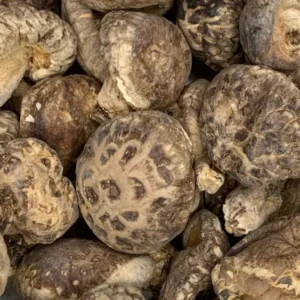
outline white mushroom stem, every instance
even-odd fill
[[[229,194],[223,207],[223,209],[225,220],[225,227],[227,232],[236,236],[243,236],[263,225],[268,218],[275,212],[279,210],[282,204],[282,199],[280,194],[278,191],[270,192],[268,188],[263,187],[259,187],[251,189],[239,186]]]
[[[27,52],[25,48],[20,48],[12,53],[5,57],[0,60],[1,67],[0,78],[0,107],[4,105],[4,104],[11,96],[13,92],[18,86],[26,71],[28,66]]]

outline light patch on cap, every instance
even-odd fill
[[[223,256],[223,254],[220,248],[221,247],[214,247],[213,249],[214,253],[217,257],[221,259]]]
[[[73,283],[74,286],[77,286],[81,283],[77,280],[74,280]]]
[[[32,115],[28,115],[25,120],[27,122],[31,123],[35,123],[35,119]]]
[[[42,104],[38,102],[37,104],[36,102],[36,107],[38,111],[41,109]]]

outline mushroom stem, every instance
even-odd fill
[[[7,56],[0,60],[1,67],[0,78],[0,107],[10,98],[13,92],[18,86],[26,71],[28,66],[28,61],[26,48],[22,47],[11,53]]]

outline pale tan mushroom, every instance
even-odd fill
[[[4,292],[10,275],[10,261],[7,250],[7,247],[3,238],[1,234],[0,236],[0,295],[1,297]]]

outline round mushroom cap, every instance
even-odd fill
[[[22,297],[34,300],[54,300],[79,298],[87,291],[103,283],[116,284],[132,285],[138,288],[146,287],[151,279],[155,265],[154,260],[149,256],[134,256],[117,252],[98,241],[92,241],[76,239],[62,239],[56,241],[51,245],[35,247],[32,251],[25,255],[16,273],[16,284],[18,292]]]
[[[177,15],[177,22],[184,34],[191,48],[194,55],[214,70],[219,70],[236,63],[243,63],[244,59],[242,48],[240,45],[239,22],[241,12],[244,6],[244,0],[210,0],[204,1],[184,0],[180,0]]]
[[[298,130],[300,123],[298,118],[300,107],[300,90],[284,75],[265,67],[258,66],[234,65],[225,69],[216,76],[206,91],[200,116],[201,133],[208,150],[209,156],[220,170],[231,175],[244,186],[251,187],[266,185],[290,178],[300,178],[300,156],[299,147],[300,137]]]
[[[140,290],[133,286],[103,284],[87,292],[83,295],[82,300],[146,300],[142,294]]]
[[[211,286],[211,279],[210,275],[213,268],[226,253],[229,248],[229,244],[228,239],[224,231],[222,230],[221,225],[217,217],[207,210],[202,210],[194,215],[190,221],[194,223],[194,219],[198,219],[200,230],[200,239],[199,244],[195,244],[187,249],[179,253],[172,264],[170,272],[161,291],[159,300],[179,299],[192,300],[196,298],[197,294],[201,291],[208,290]]]
[[[292,0],[270,0],[268,1],[256,0],[247,1],[240,18],[240,27],[241,43],[250,63],[260,65],[265,65],[277,70],[287,72],[293,71],[300,67],[300,54],[299,52],[300,38],[299,24],[300,20],[300,5],[298,1]]]
[[[10,261],[7,250],[7,247],[3,238],[1,234],[0,237],[0,296],[4,293],[10,274]]]
[[[155,111],[145,111],[132,113],[112,119],[99,128],[88,141],[81,156],[77,161],[77,190],[81,212],[87,223],[99,239],[116,250],[131,253],[146,253],[163,247],[183,230],[194,207],[195,195],[195,182],[193,168],[192,144],[182,126],[173,118],[161,112]]]
[[[215,291],[221,300],[249,299],[274,300],[288,300],[299,299],[299,268],[300,260],[299,258],[300,216],[296,216],[266,225],[251,233],[233,247],[215,268],[212,273],[212,278]]]
[[[102,12],[108,12],[114,10],[134,10],[147,11],[148,13],[152,13],[163,14],[169,10],[172,6],[175,0],[118,0],[114,1],[108,0],[81,0],[83,4],[87,5],[90,8]]]
[[[266,222],[272,214],[279,210],[283,202],[280,193],[280,188],[272,186],[267,187],[249,189],[242,186],[239,186],[231,192],[227,197],[223,209],[225,221],[225,228],[227,232],[237,237],[245,235],[258,228]]]
[[[78,215],[78,205],[75,190],[71,183],[67,178],[62,176],[63,169],[55,151],[43,142],[32,138],[26,139],[17,139],[9,142],[4,150],[0,155],[0,192],[1,206],[0,204],[1,225],[2,233],[10,235],[19,234],[23,235],[25,242],[29,244],[46,243],[50,243],[63,235],[77,219]]]
[[[37,81],[47,77],[62,73],[74,62],[76,55],[76,51],[77,45],[76,36],[71,27],[67,23],[63,21],[55,14],[49,11],[43,10],[38,10],[34,7],[23,2],[17,1],[5,1],[6,6],[0,4],[0,16],[1,22],[0,29],[1,33],[0,54],[0,62],[3,70],[0,76],[0,107],[8,100],[22,78],[26,73],[32,80]]]
[[[145,109],[163,109],[169,106],[176,101],[185,85],[191,69],[191,56],[190,49],[182,33],[178,27],[166,19],[159,16],[137,12],[115,11],[107,14],[102,21],[100,31],[100,37],[101,51],[104,55],[103,59],[108,62],[108,69],[109,73],[104,82],[103,87],[99,95],[99,105],[110,114],[114,114],[125,111]]]
[[[91,117],[93,110],[98,106],[97,101],[97,95],[100,90],[100,86],[96,80],[87,76],[81,75],[72,75],[65,77],[57,77],[43,80],[30,89],[22,101],[20,121],[20,135],[23,137],[34,137],[44,141],[56,151],[63,165],[65,173],[75,163],[82,150],[84,145],[92,133],[97,129],[98,125]]]
[[[17,138],[19,130],[19,124],[17,116],[13,113],[14,112],[4,110],[0,110],[0,152],[6,147],[7,143]]]

